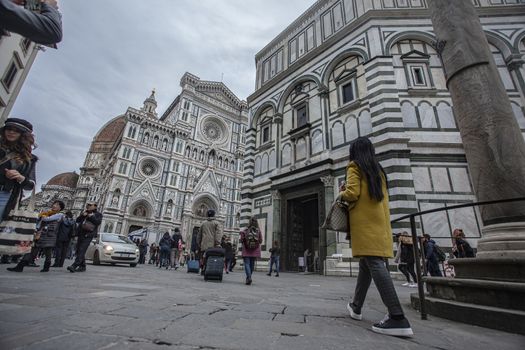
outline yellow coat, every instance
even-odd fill
[[[388,194],[385,180],[382,184],[382,190],[385,197],[380,203],[370,197],[368,187],[366,176],[362,174],[357,164],[352,161],[348,166],[346,188],[341,194],[342,199],[349,202],[355,202],[355,204],[349,211],[351,242],[352,251],[354,257],[370,256],[385,257],[393,257],[393,245],[392,232],[390,222],[390,216]]]

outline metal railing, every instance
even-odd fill
[[[421,319],[426,321],[427,315],[425,301],[424,285],[422,280],[421,265],[425,266],[425,256],[423,247],[420,247],[421,243],[420,239],[418,239],[416,227],[416,217],[420,217],[427,214],[455,209],[504,203],[521,201],[525,201],[525,197],[518,197],[509,199],[486,201],[474,202],[437,208],[418,212],[403,216],[393,220],[391,220],[391,224],[394,223],[409,219],[410,221],[411,232],[413,244],[413,252],[416,263],[416,270],[418,289]],[[419,263],[421,258],[422,264]]]

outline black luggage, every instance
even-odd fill
[[[215,280],[222,281],[224,266],[224,249],[220,248],[211,248],[206,251],[206,265],[204,275],[204,281],[211,280]]]

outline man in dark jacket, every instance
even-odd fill
[[[75,260],[73,264],[66,269],[72,273],[77,272],[82,272],[86,271],[85,254],[91,242],[98,232],[98,228],[102,221],[102,214],[97,211],[97,203],[88,203],[84,212],[75,220],[78,225],[78,233],[77,252]]]
[[[170,259],[171,263],[171,267],[177,269],[179,266],[180,253],[179,248],[179,241],[182,245],[182,236],[181,236],[179,228],[175,228],[174,231],[172,238],[171,252]]]
[[[435,249],[436,241],[432,240],[430,234],[423,234],[423,244],[425,252],[426,264],[428,273],[432,276],[438,277],[442,277],[441,271],[439,267],[439,260],[436,253]]]
[[[60,224],[57,235],[56,248],[56,254],[55,261],[52,267],[63,267],[71,239],[74,235],[75,229],[76,224],[71,211],[67,211],[64,218]]]
[[[61,16],[58,10],[57,0],[41,0],[41,12],[37,13],[27,10],[21,6],[26,1],[20,0],[0,0],[0,36],[7,33],[6,31],[17,33],[37,43],[42,44],[49,45],[57,43],[62,40],[62,29]]]

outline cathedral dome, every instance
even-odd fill
[[[124,129],[126,122],[124,116],[122,116],[114,119],[109,122],[104,126],[103,126],[95,137],[94,142],[113,142],[117,140],[121,134]]]
[[[47,182],[46,187],[49,186],[55,186],[68,187],[73,189],[76,188],[79,176],[76,172],[69,172],[65,173],[59,174],[52,178]]]

